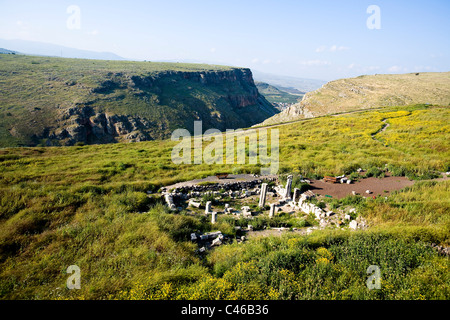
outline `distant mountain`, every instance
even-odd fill
[[[255,84],[258,89],[259,93],[261,94],[270,102],[277,105],[281,103],[286,104],[292,104],[296,103],[300,101],[303,95],[295,94],[295,95],[288,92],[279,88],[266,83],[262,82],[255,81]],[[294,90],[299,91],[295,89]]]
[[[7,48],[11,51],[12,50],[20,52],[26,54],[48,56],[71,58],[93,59],[108,60],[125,60],[125,59],[113,53],[109,52],[98,52],[78,49],[47,43],[33,41],[19,40],[10,40],[0,39],[0,48]]]
[[[284,91],[291,93],[295,93],[296,92],[291,90],[296,89],[300,92],[296,94],[301,94],[315,90],[319,88],[323,85],[327,83],[327,81],[315,79],[310,79],[279,75],[261,72],[256,70],[252,70],[253,76],[255,81],[267,83],[276,87]]]
[[[18,52],[2,48],[0,48],[0,54],[18,54]]]
[[[299,91],[299,90],[293,87],[287,87],[279,86],[279,85],[275,87],[279,89],[279,90],[287,92],[291,94],[296,95],[303,96],[306,92]]]

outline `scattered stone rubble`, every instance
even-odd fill
[[[161,193],[163,194],[165,202],[172,211],[176,211],[177,207],[174,203],[174,199],[183,200],[188,200],[188,206],[197,208],[201,208],[201,200],[197,199],[205,195],[210,196],[214,196],[216,200],[220,200],[223,197],[229,197],[233,199],[242,199],[254,195],[259,195],[261,191],[259,184],[264,191],[264,197],[260,199],[260,206],[264,208],[268,188],[266,183],[262,183],[263,180],[259,179],[256,180],[219,183],[207,185],[196,185],[180,187],[169,191],[165,188],[161,188]],[[206,215],[210,213],[210,205],[207,204],[205,211]],[[224,213],[231,213],[234,211],[230,208]],[[270,181],[275,181],[277,178],[265,178]],[[273,192],[271,196],[276,196]]]
[[[450,247],[446,247],[435,244],[437,243],[432,243],[431,246],[432,248],[436,249],[439,254],[442,255],[446,256],[450,256]]]
[[[328,227],[342,227],[348,225],[348,228],[354,230],[367,228],[367,222],[361,217],[354,219],[351,217],[356,215],[356,209],[351,207],[348,211],[336,210],[336,212],[319,207],[310,200],[316,196],[311,190],[301,193],[299,188],[295,188],[292,193],[292,180],[293,176],[289,174],[285,187],[278,185],[269,188],[268,183],[258,180],[199,186],[197,185],[179,188],[169,191],[162,189],[165,201],[171,211],[176,211],[177,208],[174,202],[174,198],[188,202],[188,207],[195,208],[200,208],[202,203],[199,198],[205,195],[212,196],[219,201],[224,197],[229,197],[235,199],[243,199],[250,196],[259,195],[259,200],[258,207],[263,209],[266,208],[266,202],[268,194],[272,196],[272,201],[276,198],[276,202],[269,204],[268,216],[271,218],[275,217],[280,210],[294,213],[313,214],[320,225],[307,228],[306,233],[309,233],[316,229],[320,229]],[[207,201],[205,206],[204,215],[211,215],[211,223],[216,224],[218,213],[231,214],[247,218],[252,220],[253,214],[249,205],[241,206],[240,210],[236,210],[226,203],[222,212],[214,211],[213,210],[211,201]],[[202,252],[211,247],[221,245],[226,237],[219,232],[198,235],[200,234],[191,233],[191,240],[199,243],[199,252]],[[248,230],[252,230],[252,226],[248,225]],[[246,238],[237,238],[240,241]],[[342,182],[343,177],[339,177]]]
[[[191,233],[190,237],[192,242],[196,242],[199,247],[200,248],[196,251],[201,253],[215,246],[219,246],[221,245],[228,240],[230,240],[225,235],[220,232],[222,231],[217,231],[213,232],[210,232],[202,234],[196,233]]]
[[[254,195],[259,195],[258,207],[265,209],[267,195],[272,195],[272,199],[277,198],[278,202],[270,203],[268,215],[271,218],[275,217],[279,210],[307,214],[314,214],[315,220],[319,221],[319,226],[315,226],[306,228],[306,234],[309,234],[315,230],[330,227],[342,227],[347,225],[350,230],[365,229],[369,226],[363,217],[352,218],[356,213],[356,208],[351,208],[344,210],[340,209],[336,212],[320,207],[309,201],[316,196],[311,190],[301,193],[297,187],[291,193],[292,183],[292,174],[287,179],[286,186],[278,185],[271,188],[260,180],[209,185],[177,188],[169,192],[163,189],[162,193],[165,201],[170,210],[174,211],[178,209],[174,202],[174,197],[183,200],[188,200],[188,207],[201,208],[201,201],[197,198],[203,195],[213,195],[219,200],[223,197],[230,197],[236,199],[241,199]],[[215,246],[219,246],[230,240],[227,236],[218,231],[201,234],[197,233],[190,233],[191,241],[197,243],[200,248],[196,251],[201,253]],[[243,206],[237,211],[226,202],[223,213],[236,215],[251,219],[252,213],[249,206]],[[213,211],[211,201],[206,201],[204,215],[211,215],[211,223],[216,224],[218,211]],[[440,255],[450,256],[450,248],[431,243],[431,247],[438,251]],[[234,227],[239,233],[253,231],[253,226],[249,224],[245,231],[239,226]],[[235,238],[239,244],[247,239],[243,234]],[[341,183],[352,183],[348,179],[343,181],[344,176],[341,176]],[[282,231],[290,228],[271,228]],[[365,192],[371,194],[370,189]],[[272,189],[276,192],[268,191]]]
[[[315,215],[315,219],[319,221],[320,228],[323,228],[334,225],[339,227],[343,225],[345,221],[349,221],[349,228],[354,230],[359,229],[364,229],[368,226],[366,222],[363,218],[358,218],[358,220],[352,220],[350,213],[356,213],[356,209],[352,208],[346,213],[342,212],[338,214],[337,212],[329,211],[323,209],[312,203],[307,201],[315,196],[313,192],[309,190],[301,194],[297,188],[294,191],[294,195],[290,201],[289,200],[287,204],[295,210],[293,211],[300,211],[304,213],[309,215],[311,213]]]
[[[170,193],[174,195],[189,194],[196,194],[194,192],[203,193],[207,191],[218,191],[222,190],[229,191],[240,191],[244,189],[247,190],[252,189],[259,186],[263,183],[263,179],[255,179],[257,180],[245,181],[235,181],[220,183],[215,183],[203,185],[193,185],[187,186],[177,187],[171,190]],[[265,177],[264,180],[269,181],[275,181],[278,180],[274,177]],[[170,191],[166,187],[161,188],[161,192],[166,193]]]

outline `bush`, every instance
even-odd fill
[[[377,167],[370,167],[366,172],[364,176],[365,178],[372,177],[384,177],[385,172]]]
[[[206,205],[206,202],[211,201],[211,203],[213,203],[217,202],[214,195],[212,194],[205,194],[207,193],[203,194],[201,199],[201,203],[203,206]]]
[[[409,170],[406,168],[402,166],[393,164],[388,164],[387,168],[392,175],[395,176],[405,176],[408,174]]]
[[[347,177],[351,180],[359,180],[361,177],[359,173],[357,172],[353,172]]]
[[[258,266],[260,267],[262,272],[270,276],[272,274],[277,270],[284,269],[298,273],[305,268],[306,264],[311,263],[314,258],[314,254],[310,251],[301,248],[299,249],[289,249],[281,250],[270,252],[259,260]]]
[[[232,172],[233,175],[241,174],[244,173],[244,168],[242,167],[233,167]]]
[[[326,203],[322,201],[319,201],[317,204],[317,206],[321,209],[325,209],[326,205]]]

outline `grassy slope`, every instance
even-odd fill
[[[299,298],[426,299],[450,297],[450,267],[448,259],[439,257],[421,244],[433,242],[449,245],[450,225],[449,182],[424,182],[385,200],[369,201],[359,206],[360,213],[374,226],[370,233],[322,231],[307,237],[291,237],[259,239],[244,245],[221,246],[203,258],[195,253],[195,246],[188,241],[190,232],[212,230],[210,223],[200,216],[176,215],[168,213],[160,205],[150,209],[157,201],[147,197],[145,192],[178,181],[206,176],[218,171],[241,172],[259,172],[259,166],[173,165],[169,157],[174,143],[170,141],[153,141],[141,143],[70,147],[4,149],[0,151],[0,271],[0,297],[7,298],[216,298]],[[449,171],[450,145],[449,109],[445,107],[412,106],[386,109],[357,114],[313,119],[280,127],[280,173],[290,172],[314,175],[350,173],[360,167],[366,168],[388,164],[390,168],[415,176],[424,176],[431,171]],[[365,268],[371,264],[381,265],[383,275],[382,291],[369,291],[365,286]],[[80,266],[82,273],[82,290],[65,289],[66,268],[73,264]],[[220,215],[217,228],[226,233],[233,233],[234,222]],[[374,140],[371,135],[382,126],[382,119],[388,119],[391,126]],[[270,222],[261,218],[251,223],[260,226]],[[291,217],[280,217],[279,223],[293,221]]]
[[[314,116],[346,112],[355,110],[375,108],[387,106],[397,106],[415,104],[425,104],[450,105],[450,72],[441,72],[443,73],[397,74],[381,74],[336,80],[326,84],[321,88],[306,94],[300,103],[291,107],[293,109],[305,108],[311,112]],[[264,121],[264,124],[270,124],[290,121],[303,117],[287,110]]]
[[[214,84],[204,86],[197,82],[177,78],[171,75],[159,78],[153,87],[130,88],[130,80],[131,76],[151,77],[163,73],[178,72],[229,71],[235,68],[224,66],[197,64],[91,60],[26,56],[22,55],[0,55],[0,146],[36,145],[32,135],[42,136],[45,128],[55,128],[59,113],[63,110],[74,106],[87,104],[92,106],[96,112],[102,112],[143,117],[153,123],[148,129],[152,138],[167,138],[173,130],[180,127],[191,129],[193,121],[200,117],[204,119],[204,127],[213,127],[221,129],[226,121],[227,128],[247,127],[253,118],[254,123],[267,116],[256,106],[249,106],[240,110],[230,110],[230,104],[223,98],[229,95],[244,95],[248,94],[239,82],[220,85]],[[91,91],[101,87],[105,80],[113,81],[117,87],[99,92]],[[220,119],[212,115],[221,115]]]

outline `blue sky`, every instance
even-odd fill
[[[307,78],[329,80],[363,74],[438,71],[450,71],[450,0],[413,1],[380,1],[376,0],[340,1],[263,1],[244,0],[172,1],[86,1],[82,0],[60,1],[0,1],[0,38],[34,40],[94,51],[110,51],[128,59],[145,60],[158,60],[197,61],[247,67],[264,72]],[[377,5],[380,10],[380,29],[369,29],[366,22],[372,14],[366,12],[369,5]],[[79,29],[67,28],[67,21],[72,15],[66,11],[71,4],[80,8]]]

